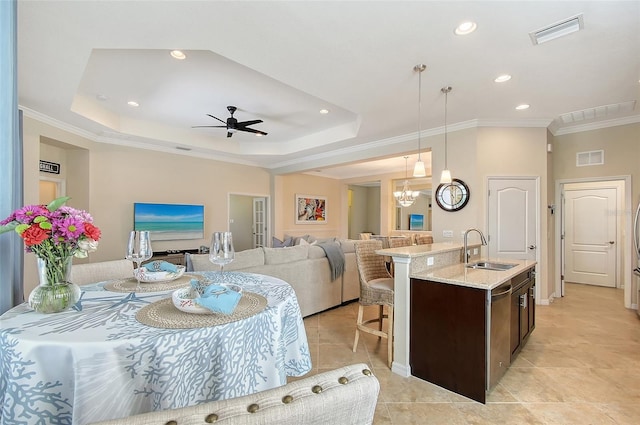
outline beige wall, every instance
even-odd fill
[[[640,174],[640,123],[557,136],[552,138],[553,146],[553,162],[554,176],[556,180],[585,178],[630,175],[633,182]],[[576,154],[580,152],[604,149],[605,165],[576,167]],[[638,190],[633,190],[633,202],[635,206],[640,201]]]
[[[346,211],[346,201],[341,198],[341,183],[337,180],[302,174],[292,175],[276,176],[277,188],[275,196],[275,215],[273,235],[281,239],[286,235],[300,236],[308,234],[320,237],[346,237],[346,233],[341,234],[341,213],[343,204]],[[326,222],[309,224],[295,224],[296,214],[295,198],[296,194],[326,197]]]

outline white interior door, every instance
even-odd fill
[[[489,256],[493,258],[506,258],[536,260],[538,225],[537,213],[538,209],[538,184],[536,178],[489,178],[488,185],[489,189],[488,212],[488,234]]]
[[[617,195],[617,188],[568,189],[565,187],[564,195],[565,203],[565,259],[564,280],[570,282],[612,287],[616,287],[617,237],[618,232]]]
[[[253,246],[254,248],[259,247],[266,246],[265,242],[266,236],[266,198],[254,198],[253,201]]]

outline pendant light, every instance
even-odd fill
[[[419,64],[413,67],[413,70],[419,73],[418,107],[418,159],[414,166],[413,177],[426,177],[426,172],[424,163],[421,159],[421,78],[422,72],[426,69],[426,65],[422,64]]]
[[[447,184],[452,182],[452,176],[447,164],[447,111],[448,95],[451,91],[452,87],[448,86],[442,88],[441,92],[445,94],[445,100],[444,123],[444,149],[445,155],[444,168],[441,175],[440,184]]]
[[[419,191],[413,191],[409,190],[409,183],[407,175],[408,171],[408,156],[405,156],[405,179],[402,191],[398,191],[392,192],[395,198],[401,207],[408,207],[413,204],[420,193]]]

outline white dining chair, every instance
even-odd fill
[[[78,285],[82,285],[116,279],[121,279],[133,277],[133,266],[131,261],[124,259],[120,260],[115,260],[99,262],[79,264],[74,264],[71,269],[70,281]]]

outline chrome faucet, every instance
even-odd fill
[[[469,261],[470,253],[469,255],[468,250],[467,245],[468,247],[467,238],[469,233],[473,231],[477,232],[480,236],[481,242],[482,245],[486,246],[487,244],[486,238],[480,230],[475,228],[470,228],[465,231],[464,236],[464,252],[463,250],[466,265]]]

